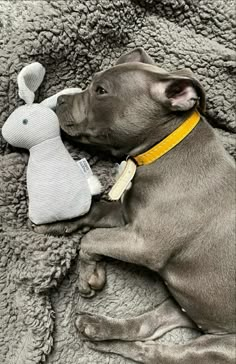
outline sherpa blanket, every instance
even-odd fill
[[[28,63],[39,60],[45,67],[48,74],[37,96],[38,102],[66,87],[86,87],[94,72],[110,66],[124,52],[138,46],[144,47],[159,65],[169,70],[185,67],[191,68],[203,84],[207,93],[207,118],[217,130],[226,148],[231,154],[235,154],[233,134],[236,130],[234,108],[234,55],[235,43],[234,32],[234,0],[195,1],[185,0],[146,0],[141,1],[129,0],[70,0],[34,0],[28,1],[0,0],[0,127],[19,102],[17,92],[16,77],[21,68]],[[62,237],[58,238],[34,234],[27,226],[27,197],[25,179],[27,156],[26,151],[10,149],[1,139],[0,152],[0,307],[0,364],[33,364],[45,362],[52,364],[106,364],[131,363],[131,361],[112,355],[97,353],[88,349],[77,333],[74,325],[75,317],[80,310],[118,317],[128,317],[137,315],[150,309],[162,302],[168,295],[157,275],[144,269],[108,259],[108,281],[105,289],[91,300],[80,298],[77,290],[78,274],[78,253],[81,233],[77,232],[68,238]],[[75,159],[86,156],[102,182],[105,196],[113,181],[113,163],[90,154],[67,142],[67,146]],[[161,338],[163,342],[180,344],[198,334],[190,330],[176,329]]]

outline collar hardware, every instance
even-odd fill
[[[136,167],[137,169],[136,163],[130,158],[124,163],[126,163],[125,167],[118,179],[111,189],[108,195],[110,200],[118,200],[122,197],[123,193],[127,190],[136,172]]]

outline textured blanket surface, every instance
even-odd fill
[[[234,103],[234,51],[235,47],[234,28],[234,0],[195,1],[185,0],[118,0],[114,1],[102,0],[48,0],[22,1],[0,1],[0,127],[20,102],[17,95],[16,76],[23,66],[33,61],[40,61],[45,67],[47,72],[45,80],[37,95],[38,102],[66,87],[86,87],[94,72],[110,66],[124,52],[137,46],[143,46],[159,65],[169,70],[186,67],[191,68],[201,81],[207,93],[207,108],[206,115],[210,123],[216,128],[227,150],[235,156],[234,134],[236,130]],[[78,311],[88,311],[118,317],[131,317],[146,311],[162,302],[168,295],[157,275],[141,268],[110,260],[108,262],[108,282],[105,289],[91,300],[82,299],[77,291],[78,273],[78,252],[81,235],[79,231],[68,238],[57,238],[35,234],[27,227],[27,207],[26,176],[27,154],[23,151],[10,149],[1,138],[0,150],[0,359],[2,364],[35,364],[45,361],[51,364],[79,364],[132,363],[115,355],[100,354],[90,350],[77,334],[74,323]],[[113,181],[113,164],[96,156],[92,156],[67,142],[67,147],[75,159],[86,156],[102,182],[105,196]],[[165,335],[161,340],[166,343],[183,343],[198,334],[193,331],[179,328]]]

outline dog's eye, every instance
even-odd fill
[[[22,123],[25,125],[28,124],[28,119],[23,119]]]
[[[98,95],[102,95],[107,94],[107,92],[103,87],[99,86],[97,86],[95,90],[96,94]]]

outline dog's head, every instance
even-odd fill
[[[105,71],[96,74],[88,88],[80,94],[60,96],[58,100],[57,111],[61,127],[66,133],[81,142],[99,146],[109,150],[113,155],[134,154],[141,152],[161,139],[171,126],[177,118],[184,119],[185,115],[197,105],[203,111],[205,103],[205,96],[202,86],[189,70],[181,70],[173,72],[167,72],[155,65],[152,59],[140,47],[120,57],[115,66]]]

